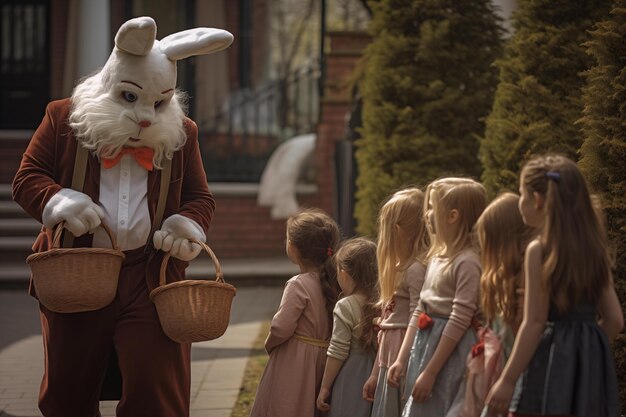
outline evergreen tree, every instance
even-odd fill
[[[371,27],[374,40],[365,51],[365,75],[360,87],[364,105],[362,137],[357,143],[356,155],[358,164],[356,217],[359,233],[372,236],[376,233],[376,217],[381,203],[388,194],[405,185],[412,184],[423,185],[436,178],[445,175],[479,176],[481,168],[478,159],[478,137],[484,134],[484,118],[490,110],[497,80],[497,70],[491,65],[501,52],[501,30],[498,19],[489,0],[381,0],[370,3],[374,12]]]
[[[482,180],[491,195],[505,189],[517,191],[519,170],[525,161],[534,154],[557,152],[576,160],[583,136],[575,122],[580,118],[583,105],[581,89],[585,82],[581,73],[592,66],[592,59],[586,53],[582,44],[589,39],[588,29],[608,15],[610,0],[525,0],[519,2],[519,7],[512,16],[515,33],[505,48],[505,57],[497,63],[500,70],[500,81],[496,93],[492,112],[487,119],[486,133],[481,143],[480,155],[484,169]]]
[[[585,73],[587,84],[583,91],[585,105],[581,122],[585,139],[581,151],[581,158],[579,165],[589,180],[593,190],[599,194],[606,209],[608,231],[611,244],[616,253],[616,270],[614,276],[619,297],[622,302],[622,307],[626,312],[626,123],[626,20],[626,0],[616,0],[610,19],[598,24],[595,30],[591,33],[592,37],[585,45],[590,56],[594,58],[595,66]],[[626,414],[626,337],[622,332],[614,345],[622,408],[622,414]]]

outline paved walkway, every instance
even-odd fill
[[[282,292],[282,286],[256,286],[252,287],[240,287],[234,300],[229,328],[223,336],[217,340],[193,344],[192,352],[191,417],[229,417],[239,391],[244,370],[252,345],[260,330],[262,323],[272,317],[278,306]],[[43,371],[42,344],[36,301],[21,290],[9,291],[0,291],[0,417],[41,417],[37,405],[37,397]],[[101,402],[102,417],[114,417],[116,402]]]

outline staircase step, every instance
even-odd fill
[[[17,236],[31,236],[36,237],[41,228],[41,224],[35,220],[30,218],[0,218],[0,237]]]
[[[0,252],[18,251],[26,249],[30,250],[35,239],[35,237],[27,236],[10,236],[8,237],[0,237]]]
[[[35,240],[35,237],[13,236],[5,237],[0,237],[0,265],[2,265],[1,271],[6,266],[15,262],[20,263],[24,262],[28,255],[32,254],[32,246]]]
[[[24,259],[23,263],[16,262],[9,265],[4,265],[0,270],[0,289],[4,286],[14,286],[27,285],[30,277],[30,270]]]
[[[12,200],[12,185],[10,184],[0,184],[0,200]]]
[[[21,218],[30,217],[16,202],[9,200],[0,200],[0,218]]]

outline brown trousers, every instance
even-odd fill
[[[117,408],[117,417],[185,417],[189,415],[190,392],[190,344],[179,344],[168,338],[162,331],[154,304],[150,301],[145,278],[146,259],[142,248],[126,252],[126,258],[120,274],[116,298],[111,304],[100,310],[89,312],[65,314],[51,312],[40,304],[40,313],[44,343],[45,371],[40,391],[39,408],[45,417],[99,417],[99,399],[112,344],[117,354],[122,378],[122,396]]]

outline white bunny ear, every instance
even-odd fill
[[[228,47],[233,41],[233,35],[227,31],[219,29],[209,28],[194,28],[169,35],[160,41],[160,47],[162,51],[169,59],[174,61],[183,59],[191,56],[208,54],[222,50]]]
[[[145,56],[151,51],[156,37],[156,23],[151,17],[139,17],[127,21],[119,29],[115,37],[115,45],[121,50],[134,55]]]

